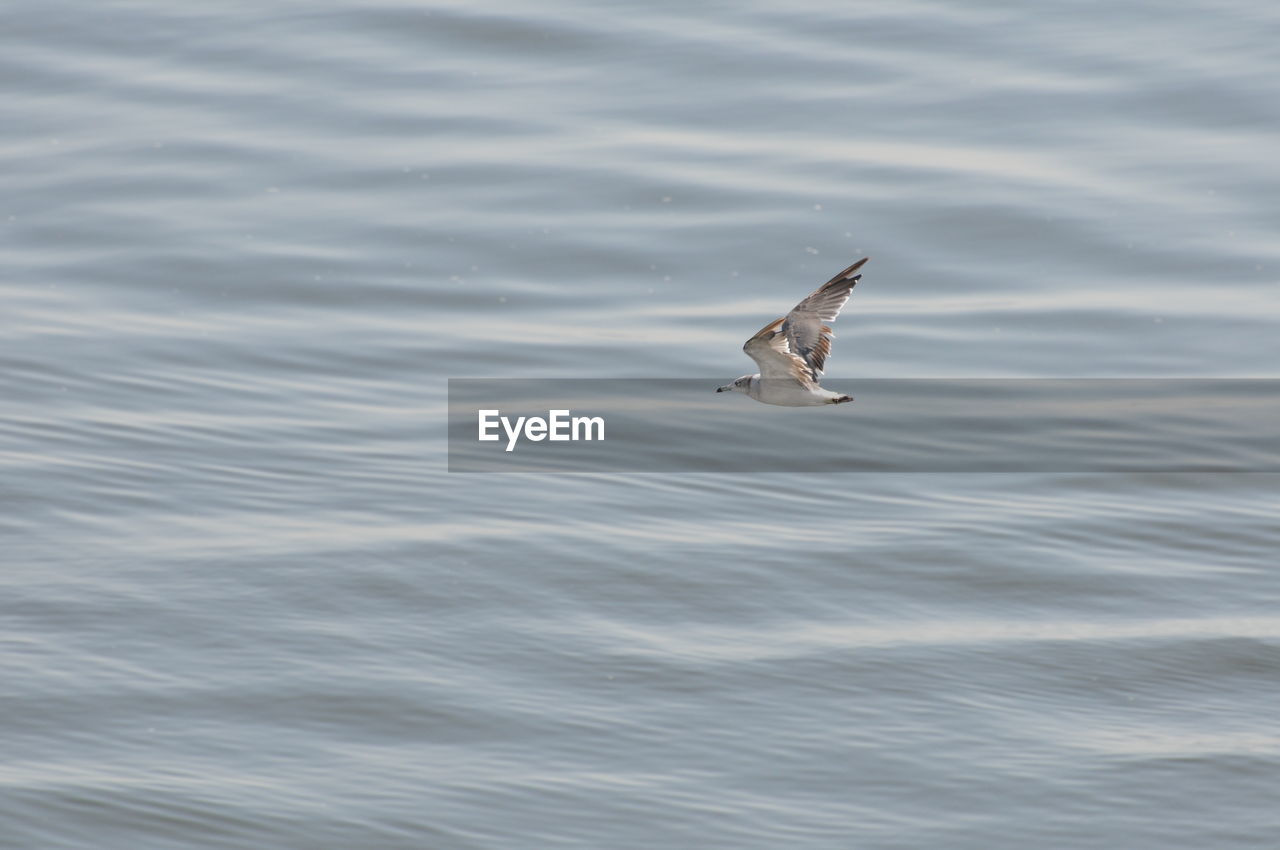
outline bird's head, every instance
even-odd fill
[[[747,375],[739,378],[729,384],[717,388],[716,392],[734,391],[738,392],[747,393],[749,385],[753,376]]]

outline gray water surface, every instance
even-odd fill
[[[299,2],[187,4],[64,1],[11,3],[0,31],[0,169],[0,531],[3,686],[0,846],[16,848],[510,848],[1260,848],[1280,835],[1280,521],[1276,474],[1120,473],[462,475],[446,472],[447,378],[681,379],[749,373],[741,342],[856,257],[872,257],[837,327],[829,380],[1280,378],[1278,6],[1261,2],[772,4]],[[778,410],[713,393],[745,424],[850,410]],[[964,453],[960,435],[934,430],[928,451]],[[1205,438],[1192,413],[1173,424],[1192,450]]]

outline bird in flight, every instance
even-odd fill
[[[863,258],[842,271],[821,287],[801,301],[784,317],[771,322],[744,343],[743,350],[759,365],[759,374],[743,376],[715,391],[741,392],[760,402],[783,406],[811,406],[851,402],[854,398],[824,389],[818,385],[831,348],[832,330],[826,323],[834,321],[850,297],[852,289],[861,276],[858,271],[869,259]]]

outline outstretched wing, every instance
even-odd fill
[[[786,320],[781,317],[768,324],[744,344],[743,349],[759,366],[761,378],[765,380],[793,380],[807,387],[816,386],[816,379],[811,368],[805,361],[790,350],[787,335],[780,329]]]
[[[789,351],[799,358],[807,366],[815,381],[821,375],[831,348],[832,330],[824,323],[834,321],[850,297],[852,289],[861,276],[857,272],[869,259],[863,258],[841,272],[796,305],[785,318],[781,329],[787,341]]]

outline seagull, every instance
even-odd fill
[[[741,392],[762,403],[784,406],[811,406],[851,402],[854,398],[827,390],[819,386],[826,358],[830,352],[832,335],[831,328],[824,323],[834,321],[850,297],[852,289],[861,276],[857,272],[869,259],[863,258],[842,271],[821,287],[801,301],[784,317],[771,322],[744,343],[743,350],[759,365],[760,373],[741,377],[729,384],[718,388],[716,392]]]

